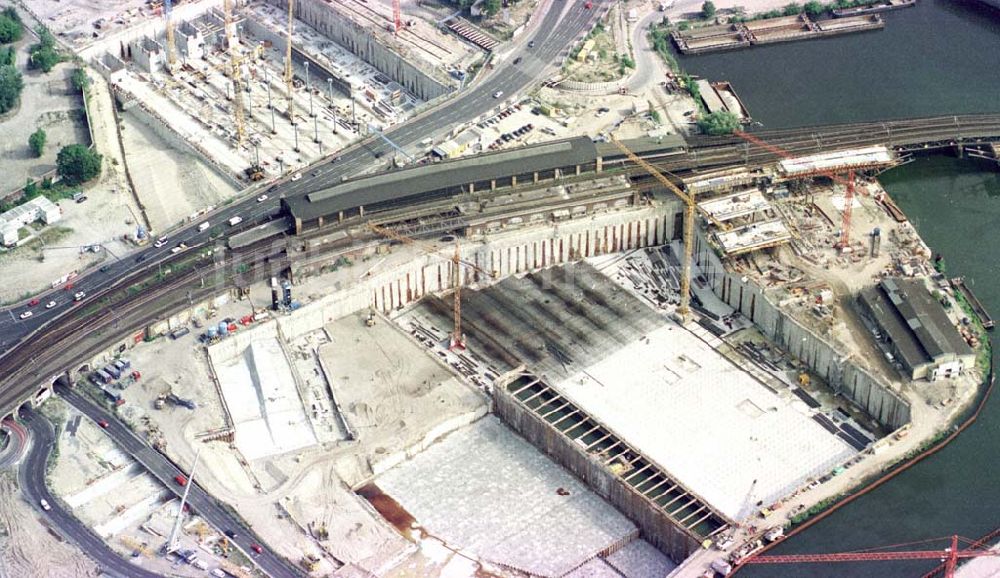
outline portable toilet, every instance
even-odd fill
[[[218,332],[220,337],[224,337],[228,335],[229,332],[227,323],[223,321],[218,324]]]

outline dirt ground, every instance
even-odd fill
[[[16,65],[23,75],[24,86],[18,107],[0,118],[0,134],[5,135],[0,141],[0,161],[5,169],[0,174],[0,193],[12,191],[23,186],[28,178],[35,179],[55,168],[56,156],[62,146],[76,143],[87,144],[89,140],[82,99],[72,87],[69,78],[76,65],[71,62],[64,62],[57,65],[48,73],[27,69],[28,48],[39,40],[31,31],[26,30],[22,40],[17,43]],[[28,146],[28,137],[39,128],[45,129],[47,139],[41,158],[36,158]],[[26,29],[33,22],[26,19]]]
[[[0,576],[44,578],[69,578],[98,576],[96,564],[82,553],[78,548],[55,537],[30,505],[24,502],[11,472],[0,473]]]

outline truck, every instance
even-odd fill
[[[242,217],[238,216],[233,216],[235,217],[230,218],[228,222],[229,226],[235,226],[242,222],[243,221]]]

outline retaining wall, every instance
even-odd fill
[[[849,360],[832,345],[783,311],[769,299],[757,285],[737,275],[725,271],[719,259],[702,237],[697,236],[695,251],[696,261],[715,294],[750,320],[770,339],[807,365],[810,369],[826,381],[833,390],[851,400],[890,431],[910,423],[911,409],[909,403],[865,370]]]
[[[453,87],[435,79],[377,40],[373,32],[359,25],[348,18],[339,14],[331,5],[320,0],[299,0],[294,3],[294,12],[295,18],[304,22],[388,76],[422,100],[429,100],[452,91]],[[287,12],[287,2],[283,0],[268,0],[273,4]]]
[[[535,446],[578,477],[593,491],[608,501],[641,529],[643,538],[650,542],[677,563],[681,562],[700,547],[699,542],[674,525],[663,512],[650,506],[646,499],[614,476],[607,468],[592,459],[575,444],[536,415],[526,410],[515,401],[505,387],[495,387],[494,392],[494,412],[507,424]]]

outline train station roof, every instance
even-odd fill
[[[351,180],[304,195],[285,199],[293,217],[307,221],[363,206],[368,210],[422,198],[427,199],[454,193],[457,188],[476,182],[507,178],[513,175],[547,171],[557,168],[594,163],[597,157],[596,147],[589,137],[583,136],[570,139],[528,146],[506,151],[494,152],[380,173]]]

